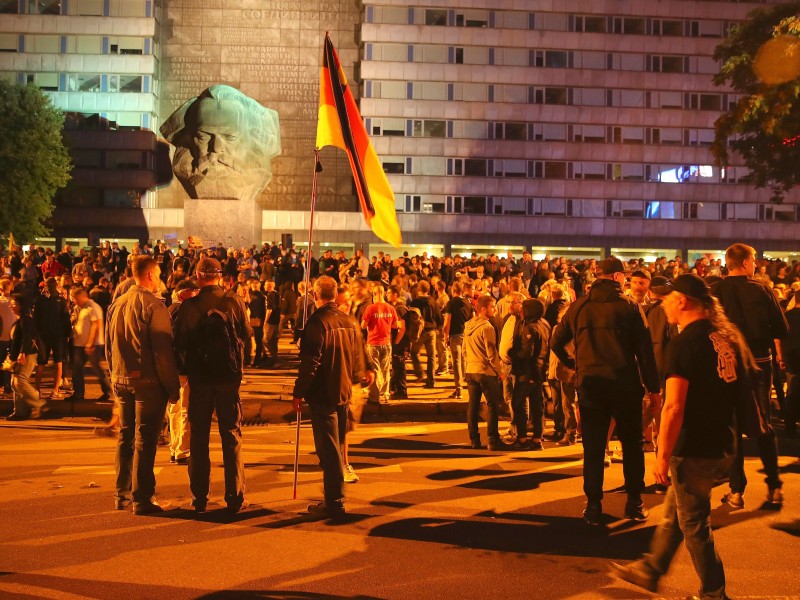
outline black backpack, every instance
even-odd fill
[[[213,379],[231,379],[242,375],[243,343],[237,334],[235,326],[231,315],[221,310],[229,294],[225,294],[216,308],[210,309],[202,315],[198,323],[199,343],[197,350],[203,372]]]
[[[413,343],[419,340],[424,329],[424,320],[420,310],[415,307],[407,307],[407,311],[405,315],[406,327],[406,331],[409,342]]]

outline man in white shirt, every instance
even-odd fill
[[[89,360],[97,374],[103,394],[98,400],[105,401],[109,399],[112,392],[105,370],[99,364],[100,359],[104,354],[104,325],[102,308],[91,300],[85,288],[76,287],[71,289],[71,296],[76,305],[73,320],[73,337],[72,341],[73,349],[72,359],[73,381],[73,393],[67,400],[74,401],[84,400],[85,389],[84,370],[85,364]]]
[[[0,361],[4,360],[8,355],[11,344],[11,330],[13,325],[19,317],[12,311],[9,297],[12,287],[12,283],[10,279],[3,279],[0,283]],[[0,371],[0,384],[3,388],[2,393],[4,397],[13,397],[11,386],[11,372],[7,371]]]

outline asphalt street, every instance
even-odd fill
[[[582,522],[581,445],[563,448],[551,444],[542,452],[495,453],[468,449],[465,423],[364,424],[352,435],[351,460],[362,481],[346,487],[348,517],[341,522],[311,520],[305,513],[307,503],[321,499],[321,480],[308,424],[302,426],[298,499],[292,500],[294,427],[283,424],[244,428],[244,442],[249,508],[232,517],[223,508],[220,440],[212,435],[212,491],[210,512],[198,516],[191,510],[186,467],[170,464],[167,448],[160,448],[157,459],[158,500],[169,509],[159,516],[135,516],[129,511],[113,511],[115,440],[93,436],[89,418],[0,425],[0,599],[144,598],[409,599],[449,598],[602,599],[683,598],[699,586],[687,553],[681,549],[657,596],[610,577],[608,561],[628,562],[646,550],[664,498],[649,492],[643,499],[652,512],[649,521],[640,525],[623,520],[622,467],[616,463],[606,470],[605,527],[594,530]],[[733,511],[719,501],[727,486],[714,489],[712,519],[732,598],[800,598],[797,559],[800,548],[800,464],[797,459],[798,441],[781,439],[786,505],[778,511],[761,505],[767,491],[757,458],[747,458],[748,486],[745,509]],[[653,458],[647,454],[648,482]]]

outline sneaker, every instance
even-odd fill
[[[612,462],[610,453],[607,452],[604,457],[604,467],[608,468],[609,467],[610,467]]]
[[[654,484],[654,493],[657,495],[665,495],[667,492],[667,486],[660,484]]]
[[[632,520],[638,522],[643,522],[647,520],[649,512],[641,501],[626,504],[624,514],[626,519]]]
[[[236,502],[228,503],[226,507],[227,511],[232,514],[237,514],[241,509],[242,511],[250,506],[250,502],[243,498],[241,502]]]
[[[767,501],[769,503],[778,506],[782,506],[783,502],[783,495],[782,488],[771,488],[768,490]]]
[[[447,369],[446,368],[444,369],[440,369],[436,370],[435,375],[440,376],[448,375],[449,373]]]
[[[360,478],[355,472],[353,468],[350,464],[344,465],[344,483],[357,483]]]
[[[462,391],[460,389],[456,389],[450,396],[450,398],[459,399],[461,399],[462,395]]]
[[[556,442],[558,446],[570,446],[575,444],[576,440],[574,435],[566,435]]]
[[[163,512],[163,507],[156,502],[152,501],[134,505],[133,510],[134,515],[149,515],[161,513]]]
[[[586,523],[592,526],[602,526],[602,506],[599,504],[588,503],[583,512],[583,518]]]
[[[470,444],[470,448],[474,450],[481,450],[487,448],[479,441],[481,440],[475,440],[477,441],[472,441]]]
[[[643,573],[638,569],[632,566],[625,566],[611,561],[610,565],[612,574],[622,580],[642,588],[651,592],[657,592],[658,580]]]
[[[652,453],[656,451],[656,447],[654,442],[650,441],[645,441],[643,445],[643,451],[646,453]]]
[[[623,463],[623,455],[621,451],[615,450],[611,452],[610,459],[611,463]]]
[[[131,500],[127,498],[116,498],[114,508],[118,511],[126,510],[131,504]]]
[[[541,441],[533,440],[531,444],[531,450],[536,451],[542,451],[543,449],[543,442]]]
[[[107,426],[98,427],[93,430],[93,435],[100,437],[107,437],[116,438],[119,433],[119,428]]]
[[[391,394],[390,398],[393,400],[404,400],[409,398],[407,394],[408,393],[404,393],[394,392],[396,393]]]
[[[721,501],[728,504],[732,508],[743,508],[745,504],[744,499],[742,493],[735,492],[730,492],[726,493],[722,498]]]
[[[331,518],[340,518],[346,515],[346,512],[343,505],[339,503],[329,506],[324,501],[314,504],[308,505],[307,510],[308,513],[316,516]]]
[[[499,440],[493,442],[490,441],[487,448],[491,451],[507,451],[512,449],[513,447]]]
[[[523,440],[517,439],[514,443],[510,445],[510,450],[521,451],[528,451],[533,449],[533,445],[534,443],[532,439],[525,439]]]
[[[207,500],[192,499],[192,505],[196,513],[203,513],[207,511]]]
[[[50,400],[62,400],[65,398],[64,394],[60,391],[55,391],[50,395]]]

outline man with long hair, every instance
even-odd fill
[[[703,280],[692,274],[685,274],[653,291],[665,295],[663,305],[670,323],[677,325],[682,332],[666,347],[666,397],[662,415],[654,476],[657,484],[668,486],[663,516],[653,536],[649,553],[626,567],[612,562],[613,571],[622,579],[653,592],[657,590],[659,580],[666,572],[680,544],[684,540],[701,583],[699,598],[725,598],[725,577],[722,563],[716,551],[710,520],[711,507],[710,498],[715,481],[725,476],[732,463],[735,449],[735,417],[736,401],[742,385],[748,385],[749,374],[755,367],[752,355],[741,333],[729,320]]]

